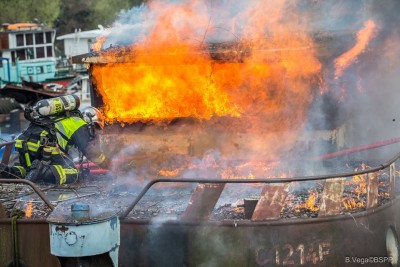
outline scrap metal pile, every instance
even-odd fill
[[[90,204],[99,205],[113,209],[117,214],[122,214],[130,204],[141,192],[146,182],[137,180],[118,177],[110,173],[90,174],[80,180],[77,184],[57,186],[41,183],[37,184],[40,189],[53,205],[66,204],[81,201]],[[147,192],[126,218],[145,219],[159,218],[181,219],[199,187],[198,183],[179,183],[179,178],[168,178],[164,179],[174,179],[178,182],[168,183],[160,183]],[[266,184],[250,182],[253,178],[248,179],[250,183],[242,184],[222,184],[217,190],[215,204],[208,219],[217,221],[230,220],[250,220],[258,202],[265,195],[263,191]],[[292,182],[284,188],[273,187],[274,192],[277,192],[284,196],[278,218],[284,219],[307,218],[316,218],[319,214],[323,195],[329,182],[325,180],[303,182]],[[0,183],[1,195],[0,202],[5,209],[5,216],[10,217],[14,214],[22,212],[24,218],[45,218],[51,213],[51,209],[43,201],[28,185],[20,184],[10,184]],[[353,213],[366,210],[369,183],[367,174],[358,174],[342,179],[342,191],[339,214]],[[379,171],[376,177],[378,207],[390,201],[389,183],[391,179],[386,171]],[[369,168],[363,164],[360,168],[364,170]],[[348,171],[359,171],[356,169]],[[223,177],[218,179],[224,181]]]

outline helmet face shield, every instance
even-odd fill
[[[94,124],[92,125],[97,125],[98,127],[103,128],[104,126],[104,118],[102,114],[97,108],[91,107],[85,107],[82,112],[83,118],[89,125]]]

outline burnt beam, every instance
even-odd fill
[[[367,209],[377,207],[378,205],[378,173],[376,172],[372,173],[368,173],[367,175],[368,179],[367,186],[367,200],[366,207]]]
[[[285,200],[288,192],[288,188],[289,184],[285,183],[283,184],[267,184],[263,187],[260,198],[256,206],[253,214],[251,220],[255,221],[278,220],[280,217],[280,213],[282,209]]]
[[[318,213],[318,217],[331,216],[340,214],[340,207],[344,189],[344,178],[339,178],[337,179],[327,179],[325,183],[321,198],[321,203],[320,208]]]
[[[189,203],[185,211],[182,216],[182,220],[208,220],[226,184],[218,184],[200,183],[196,188],[192,195]]]
[[[390,164],[389,175],[389,186],[390,184],[389,193],[389,198],[392,199],[394,198],[395,188],[395,175],[396,171],[395,167],[395,163],[393,162],[394,163]]]

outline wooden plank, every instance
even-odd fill
[[[214,208],[226,184],[212,184],[202,183],[197,186],[191,197],[191,199],[186,209],[181,218],[184,220],[208,220],[209,216],[211,215]]]
[[[390,180],[389,183],[390,188],[389,189],[389,198],[392,199],[394,198],[395,186],[395,175],[396,171],[395,167],[395,163],[393,162],[394,163],[390,164],[389,175]]]
[[[253,214],[251,220],[253,221],[257,221],[276,220],[280,219],[280,213],[287,195],[288,191],[289,183],[285,183],[283,184],[267,184],[263,187],[260,198],[256,206]]]
[[[366,207],[367,209],[377,207],[378,203],[378,173],[376,172],[372,173],[368,173],[367,178],[368,176],[367,187],[367,200]]]
[[[321,197],[321,203],[318,214],[318,217],[321,217],[337,215],[340,213],[340,207],[344,189],[344,182],[345,178],[334,178],[325,180],[324,188]]]
[[[12,150],[14,143],[15,142],[10,142],[6,144],[5,147],[1,161],[1,163],[8,164],[9,162],[12,151]]]

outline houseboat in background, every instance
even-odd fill
[[[75,56],[84,54],[88,53],[92,51],[92,47],[97,43],[97,39],[108,34],[107,30],[101,25],[98,25],[98,29],[83,31],[80,28],[71,33],[59,36],[58,35],[56,39],[63,42],[64,52],[66,58],[71,59]],[[78,64],[74,63],[73,65],[81,65],[83,64]]]
[[[0,33],[0,74],[1,84],[10,83],[21,83],[21,80],[27,80],[35,82],[43,82],[49,79],[55,78],[56,74],[56,69],[57,59],[54,50],[54,45],[56,30],[44,27],[41,25],[33,23],[19,23],[15,24],[3,24]]]

